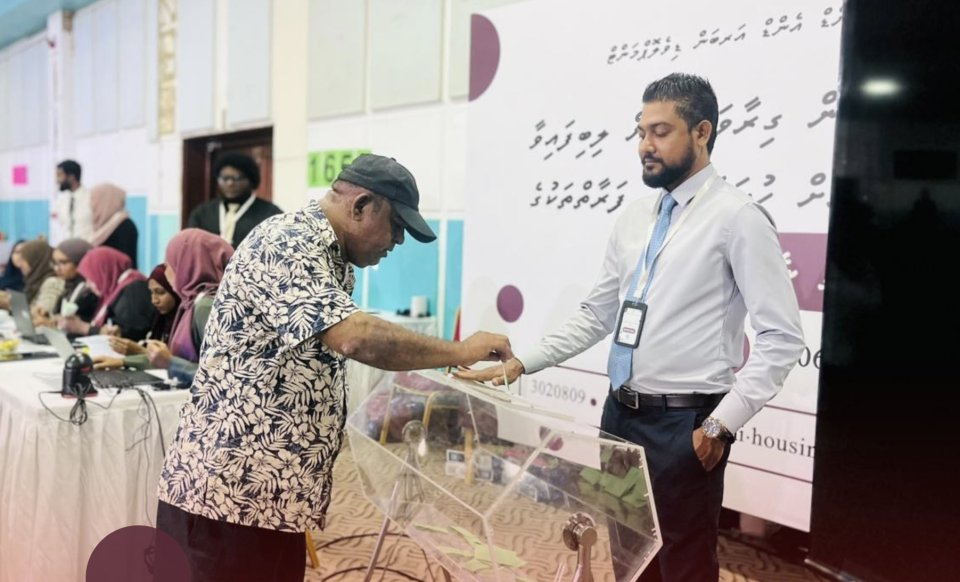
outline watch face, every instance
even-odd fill
[[[719,437],[720,433],[720,427],[718,423],[713,419],[706,419],[703,424],[703,429],[706,436],[711,438],[715,438]]]

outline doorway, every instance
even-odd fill
[[[218,192],[213,169],[220,157],[228,153],[242,153],[250,156],[257,162],[261,175],[260,184],[255,193],[259,197],[272,202],[272,126],[223,134],[204,136],[183,140],[183,168],[181,218],[181,228],[185,228],[190,214],[198,206],[216,197]]]

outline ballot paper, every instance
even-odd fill
[[[98,335],[79,338],[78,341],[88,347],[89,351],[88,355],[92,358],[103,356],[113,358],[118,358],[122,359],[124,355],[117,352],[110,347],[109,340],[112,336],[104,335]]]

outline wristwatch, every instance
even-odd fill
[[[734,437],[727,428],[723,425],[721,421],[712,416],[705,419],[701,426],[704,434],[707,438],[715,439],[719,439],[727,443],[733,442]]]

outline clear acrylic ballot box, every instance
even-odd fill
[[[367,498],[394,524],[423,549],[432,564],[439,564],[453,580],[499,581],[582,580],[627,581],[637,579],[661,545],[643,448],[560,415],[545,411],[503,390],[458,380],[435,371],[387,374],[359,409],[352,412],[347,422],[350,444]]]

